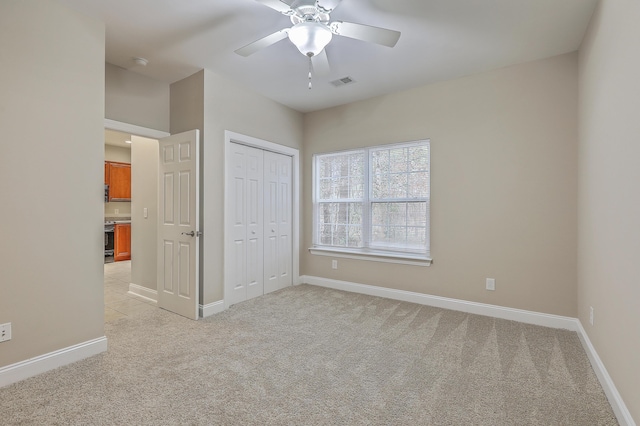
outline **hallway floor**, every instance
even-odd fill
[[[131,282],[131,261],[122,261],[104,264],[104,289],[105,309],[104,318],[105,322],[110,322],[126,316],[132,316],[150,310],[158,309],[156,304],[144,301],[128,294],[129,286]]]

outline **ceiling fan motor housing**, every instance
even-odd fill
[[[315,22],[328,23],[330,18],[329,13],[318,8],[315,0],[300,0],[292,2],[291,9],[293,12],[290,17],[291,22],[295,25],[301,22]]]

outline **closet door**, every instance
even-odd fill
[[[263,166],[263,151],[234,143],[232,147],[231,164],[228,165],[228,201],[231,205],[232,213],[231,229],[226,230],[231,233],[230,246],[226,247],[227,255],[231,257],[231,261],[226,265],[230,268],[228,278],[231,285],[227,284],[227,290],[225,296],[229,301],[230,305],[264,294],[263,269]]]
[[[264,156],[264,279],[264,292],[268,293],[289,286],[293,285],[292,272],[292,159],[288,156],[265,151]]]

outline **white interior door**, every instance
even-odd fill
[[[159,140],[159,187],[158,232],[158,305],[162,308],[194,320],[198,318],[199,282],[199,249],[198,238],[200,234],[199,219],[199,133],[197,129],[168,137]]]
[[[226,157],[225,258],[225,304],[229,306],[293,284],[292,263],[293,259],[292,222],[292,173],[292,157],[231,142],[227,147]]]
[[[292,272],[292,160],[290,156],[264,151],[264,221],[265,225],[264,286],[264,294],[293,285]]]
[[[233,143],[228,154],[227,177],[228,211],[231,217],[227,231],[232,237],[227,239],[226,256],[229,260],[226,264],[226,276],[227,286],[225,297],[230,305],[264,294],[263,273],[263,150]]]

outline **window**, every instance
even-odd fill
[[[417,142],[378,146],[355,150],[315,155],[313,160],[314,214],[313,248],[351,253],[423,259],[430,258],[429,241],[430,176],[430,151],[429,140]]]

